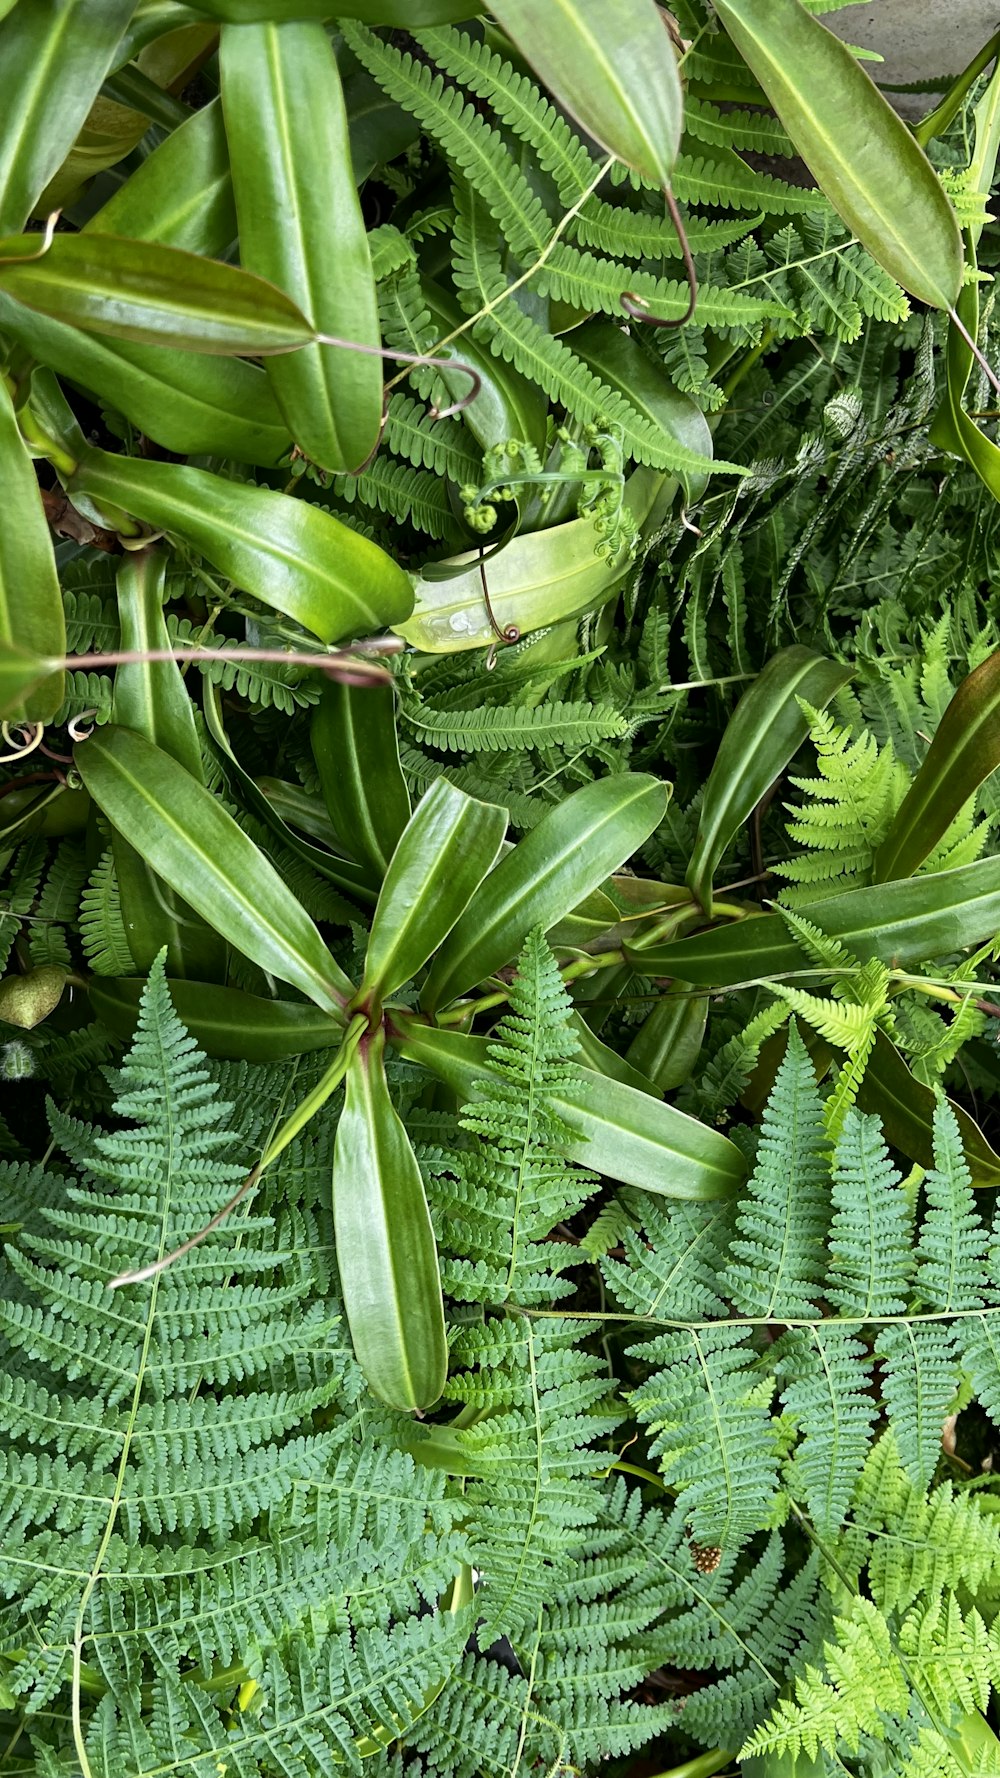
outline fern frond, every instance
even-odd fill
[[[933,1165],[924,1176],[925,1207],[916,1254],[915,1289],[919,1303],[934,1311],[982,1308],[987,1287],[984,1266],[988,1237],[976,1209],[969,1170],[954,1109],[941,1097],[935,1107],[933,1122]]]
[[[401,719],[424,744],[455,753],[494,753],[554,746],[565,748],[590,747],[603,740],[622,739],[630,734],[630,723],[615,710],[586,703],[571,703],[554,700],[531,707],[514,705],[442,710],[411,701],[402,704]]]
[[[239,696],[261,709],[276,709],[291,716],[296,710],[309,707],[318,700],[319,691],[312,676],[291,664],[286,667],[280,662],[208,660],[194,663],[200,673],[223,691],[236,690]],[[188,648],[196,646],[207,650],[224,649],[229,638],[215,636],[203,637],[203,626],[168,611],[165,624],[171,645]],[[261,625],[261,634],[255,646],[270,647],[282,645],[284,638],[267,635],[266,625]]]
[[[636,1417],[650,1431],[650,1446],[697,1542],[732,1552],[768,1522],[778,1485],[774,1434],[769,1413],[774,1378],[759,1371],[744,1328],[721,1326],[659,1336],[632,1352],[658,1368],[629,1398]]]
[[[794,1498],[802,1500],[822,1537],[831,1536],[844,1524],[865,1461],[878,1408],[871,1392],[871,1361],[866,1344],[851,1330],[830,1326],[788,1330],[778,1348],[778,1372],[784,1409],[794,1420],[800,1439],[786,1473],[787,1485]]]
[[[782,891],[781,900],[788,906],[799,906],[828,892],[868,882],[873,858],[905,793],[908,778],[888,745],[880,748],[870,732],[853,739],[849,727],[836,724],[828,712],[808,711],[819,772],[818,778],[792,777],[791,782],[807,800],[799,806],[789,805],[788,835],[804,848],[804,855],[787,859],[775,867],[778,874],[803,887]]]
[[[539,254],[551,232],[552,220],[504,143],[502,136],[480,117],[475,106],[430,67],[379,38],[363,24],[346,20],[342,27],[347,46],[390,97],[414,115],[450,161],[482,197],[501,226],[513,252],[530,257]]]
[[[460,529],[451,510],[446,482],[436,475],[379,454],[359,476],[334,476],[333,490],[337,497],[349,505],[360,504],[400,521],[409,521],[434,539],[458,541]]]
[[[513,364],[580,420],[608,423],[620,429],[625,454],[651,466],[699,473],[707,469],[706,461],[665,435],[618,392],[610,390],[561,340],[557,340],[513,303],[503,299],[507,284],[491,233],[492,220],[470,193],[458,192],[454,276],[468,307],[491,309],[488,318],[477,322],[475,331],[486,340],[494,354]],[[715,461],[716,471],[736,470],[738,466]]]
[[[874,1348],[882,1366],[882,1389],[887,1414],[894,1433],[903,1467],[921,1489],[928,1488],[941,1453],[941,1429],[954,1401],[959,1379],[954,1332],[947,1323],[903,1323],[883,1327]]]
[[[429,470],[459,486],[475,481],[480,473],[480,462],[467,447],[465,434],[462,428],[447,420],[432,420],[419,402],[400,394],[392,394],[388,403],[385,439],[389,449],[415,467]]]
[[[572,1007],[552,953],[539,931],[526,940],[511,989],[510,1010],[497,1026],[489,1051],[494,1072],[483,1095],[464,1108],[459,1124],[473,1139],[464,1149],[422,1152],[432,1210],[441,1227],[444,1253],[442,1275],[446,1289],[459,1300],[500,1304],[510,1299],[528,1305],[564,1295],[574,1288],[560,1276],[576,1256],[574,1246],[553,1238],[553,1231],[582,1207],[598,1188],[597,1176],[567,1162],[562,1152],[568,1134],[550,1104],[554,1088],[573,1075],[572,1060],[579,1046],[570,1022]]]
[[[860,1478],[842,1548],[845,1565],[854,1572],[866,1564],[868,1585],[878,1608],[888,1615],[906,1609],[921,1597],[929,1601],[949,1590],[965,1589],[974,1598],[1000,1574],[1000,1528],[995,1517],[981,1506],[975,1494],[956,1491],[948,1480],[926,1492],[916,1487],[902,1466],[893,1433],[887,1430],[876,1440]]]
[[[0,862],[7,864],[0,887],[0,972],[5,968],[23,919],[29,914],[35,904],[47,860],[47,849],[43,840],[36,838],[25,842],[12,854],[0,855]]]
[[[604,1257],[602,1270],[611,1293],[625,1308],[650,1319],[697,1321],[726,1315],[726,1306],[718,1288],[734,1217],[731,1204],[660,1200],[647,1194],[629,1193],[626,1200],[640,1226],[631,1221],[622,1227],[620,1237],[625,1250],[624,1261]]]
[[[737,1212],[736,1232],[722,1285],[743,1315],[758,1317],[807,1317],[816,1313],[824,1275],[823,1244],[828,1214],[826,1183],[829,1167],[823,1108],[810,1058],[794,1023],[789,1028],[788,1045],[766,1107],[756,1164]]]
[[[846,1316],[889,1316],[904,1313],[912,1271],[912,1214],[897,1171],[891,1163],[878,1118],[852,1110],[847,1113],[833,1160],[832,1213],[829,1235],[830,1270],[825,1295]]]
[[[31,924],[28,941],[29,951],[33,967],[54,964],[68,969],[72,962],[67,930],[76,924],[80,897],[87,874],[87,864],[83,847],[64,842],[58,849],[50,864]]]
[[[112,848],[108,847],[101,857],[81,895],[79,921],[82,946],[91,969],[98,975],[124,976],[133,974],[134,966],[122,915],[119,889]]]

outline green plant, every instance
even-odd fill
[[[0,120],[0,456],[13,521],[0,527],[0,1079],[0,1423],[0,1769],[26,1778],[315,1774],[332,1766],[441,1774],[627,1771],[635,1754],[679,1778],[978,1777],[996,1771],[996,1264],[1000,689],[989,279],[1000,80],[989,44],[912,134],[800,0],[680,0],[667,21],[651,0],[498,1],[487,17],[450,0],[238,0],[52,8],[0,0],[0,55],[17,97]]]

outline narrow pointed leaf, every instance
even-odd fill
[[[729,844],[808,736],[809,724],[798,703],[798,698],[822,709],[850,677],[850,671],[802,646],[793,646],[776,653],[740,700],[725,731],[705,789],[696,839],[686,878],[687,885],[710,916],[712,908],[712,882],[715,871]]]
[[[576,1083],[556,1089],[551,1104],[571,1133],[565,1152],[569,1158],[613,1178],[660,1195],[703,1201],[731,1195],[745,1178],[746,1164],[739,1150],[726,1137],[650,1095],[584,1067],[579,1069]],[[396,1042],[402,1054],[425,1066],[449,1085],[463,1103],[478,1097],[478,1085],[491,1071],[488,1040],[437,1028],[396,1014]]]
[[[956,815],[984,781],[1000,766],[1000,651],[995,651],[963,681],[953,696],[909,790],[875,858],[874,877],[879,882],[911,875],[932,851]]]
[[[324,1010],[337,1017],[353,994],[352,986],[329,953],[315,925],[273,867],[212,794],[189,775],[174,759],[131,730],[110,726],[100,730],[76,749],[76,765],[87,789],[110,823],[171,887],[177,890],[219,933],[266,972],[294,985]]]
[[[173,975],[206,980],[225,980],[227,944],[118,832],[112,840],[124,927],[136,969],[146,975],[163,947],[167,950],[167,966]],[[199,785],[205,780],[192,704],[178,665],[170,660],[146,660],[120,664],[115,675],[113,721],[147,739],[178,762]],[[170,644],[163,613],[166,555],[152,549],[125,556],[116,578],[122,651],[141,653],[167,651]]]
[[[943,872],[853,890],[808,904],[808,919],[862,961],[877,957],[888,965],[905,967],[967,948],[993,936],[1000,924],[1000,858],[993,857]],[[627,954],[645,973],[675,977],[701,985],[719,987],[800,972],[814,967],[789,932],[780,914],[767,914],[736,921],[663,945],[645,948],[626,946]]]
[[[795,0],[713,0],[714,11],[769,99],[780,120],[816,180],[853,233],[891,276],[919,301],[947,311],[955,304],[962,280],[962,244],[955,213],[922,148],[844,44]]]
[[[333,1171],[334,1225],[342,1292],[355,1353],[371,1390],[392,1407],[408,1412],[428,1408],[440,1397],[447,1377],[447,1341],[436,1247],[420,1171],[408,1137],[390,1099],[384,1071],[384,1036],[380,1029],[361,1042],[347,1070],[344,1107],[337,1126]]]
[[[205,471],[149,460],[119,457],[95,450],[87,455],[68,488],[118,509],[190,543],[220,572],[272,608],[286,613],[327,644],[350,634],[366,634],[398,621],[411,608],[412,592],[408,577],[383,550],[311,503],[267,489],[231,482]]]
[[[449,933],[498,856],[509,820],[505,808],[472,799],[442,777],[436,779],[417,807],[394,852],[380,894],[370,935],[363,990],[380,999],[394,992],[417,973]]]
[[[395,694],[391,687],[330,684],[325,686],[312,717],[310,739],[324,798],[334,829],[377,887],[381,881],[411,812],[409,794],[399,761],[395,714]]]
[[[23,441],[5,381],[0,376],[0,476],[6,516],[0,527],[0,700],[5,720],[48,720],[56,713],[63,699],[63,674],[42,677],[36,669],[49,657],[63,655],[66,644],[63,608],[51,538],[34,466]]]
[[[328,34],[320,22],[225,26],[221,44],[222,94],[236,200],[242,265],[289,294],[316,330],[377,350],[381,345],[377,300],[366,228],[352,170],[348,124],[340,76]],[[383,365],[377,356],[314,344],[269,365],[267,374],[296,444],[307,459],[332,472],[354,471],[367,460],[378,443],[382,423]]]
[[[281,1058],[338,1046],[343,1038],[343,1021],[308,1003],[263,998],[217,984],[172,979],[168,984],[177,1014],[202,1050],[211,1057],[270,1064]],[[88,984],[88,996],[95,1016],[117,1037],[128,1040],[134,1032],[144,980],[94,976]]]
[[[5,100],[0,116],[0,233],[22,229],[40,196],[69,153],[111,64],[116,46],[135,7],[135,0],[31,0],[31,4],[15,6],[0,26],[0,67],[3,71]]]
[[[237,267],[148,241],[132,241],[105,234],[57,234],[43,253],[38,234],[0,239],[0,288],[27,307],[87,331],[156,346],[172,346],[207,354],[267,354],[291,351],[313,341],[315,331],[290,298],[263,279]]]
[[[490,10],[555,98],[605,149],[647,179],[662,186],[669,185],[680,141],[683,101],[675,51],[664,20],[653,0],[508,0],[491,0]]]
[[[458,997],[517,956],[527,934],[537,926],[550,929],[629,858],[646,841],[664,815],[670,788],[649,775],[630,774],[599,780],[575,792],[545,815],[536,828],[513,848],[480,887],[436,957],[423,994],[423,1003],[432,1010]]]

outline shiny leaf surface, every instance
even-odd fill
[[[436,1247],[420,1172],[410,1141],[391,1101],[384,1075],[384,1034],[377,1030],[359,1044],[346,1073],[344,1107],[337,1126],[333,1171],[334,1224],[342,1292],[355,1353],[371,1390],[391,1406],[404,1411],[426,1409],[440,1397],[447,1377],[447,1341]]]

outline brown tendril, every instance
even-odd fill
[[[688,304],[683,314],[677,318],[667,318],[650,315],[642,305],[639,298],[633,292],[624,292],[620,299],[621,306],[630,318],[638,323],[654,327],[678,328],[687,324],[694,314],[698,293],[697,277],[692,254],[676,199],[669,187],[665,187],[663,193],[668,212],[678,234],[689,291]]]
[[[378,348],[336,336],[321,333],[316,336],[316,343],[350,350],[362,354],[409,364],[415,368],[424,367],[462,372],[470,378],[471,386],[469,392],[459,400],[442,409],[433,406],[428,410],[430,419],[444,419],[461,412],[475,400],[481,390],[482,378],[473,366],[461,359],[445,359],[431,355]]]
[[[497,659],[497,643],[509,645],[520,641],[521,631],[514,623],[502,628],[494,613],[489,592],[485,566],[484,548],[480,544],[479,551],[479,568],[483,597],[488,619],[496,640],[491,646],[485,662],[486,671],[494,671]]]

